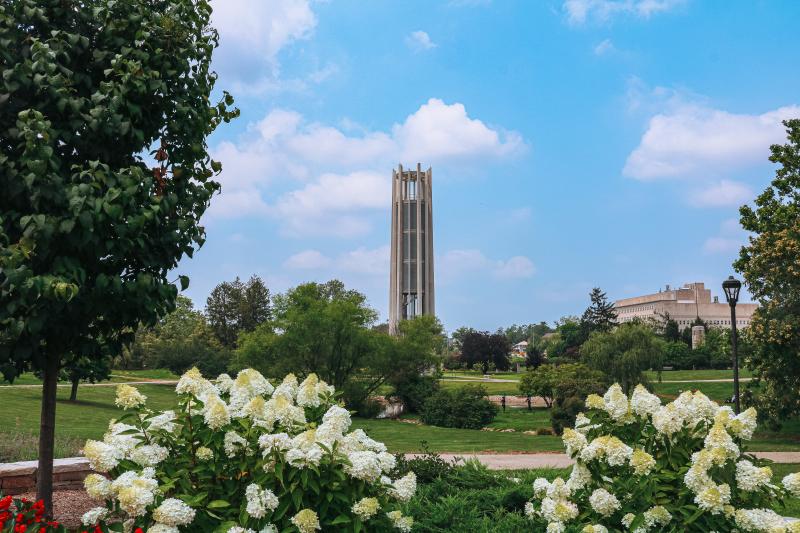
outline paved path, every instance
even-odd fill
[[[488,468],[496,470],[546,468],[565,468],[570,466],[575,462],[565,454],[561,453],[510,454],[471,454],[467,453],[461,454],[443,453],[439,456],[448,461],[460,458],[465,460],[470,459],[478,460]],[[800,452],[754,452],[755,457],[769,459],[777,463],[800,463]],[[413,457],[417,454],[406,454],[407,457]]]

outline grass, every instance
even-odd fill
[[[458,381],[440,381],[441,387],[445,389],[453,389],[462,387],[466,385],[479,385],[485,388],[489,395],[518,395],[520,394],[516,383],[502,383],[486,382],[480,383],[464,380],[460,380]]]
[[[111,379],[99,383],[122,383],[130,381],[145,381],[153,379],[162,380],[176,380],[180,377],[165,369],[148,369],[146,370],[118,370],[112,371]],[[41,380],[32,373],[24,373],[16,378],[12,384],[4,381],[0,382],[0,387],[12,385],[41,385]],[[69,386],[70,382],[60,382],[60,386]]]
[[[504,412],[501,410],[492,423],[487,426],[498,429],[513,429],[516,431],[521,431],[534,430],[543,428],[550,429],[551,425],[550,418],[550,410],[546,408],[535,408],[529,411],[525,408],[509,408]]]
[[[660,395],[666,399],[675,399],[681,392],[689,390],[699,390],[713,400],[721,404],[726,400],[731,398],[733,394],[733,382],[705,382],[683,383],[662,383],[652,382],[653,389],[656,394]]]
[[[733,369],[727,370],[668,370],[662,372],[662,380],[686,380],[690,381],[699,380],[722,379],[733,379]],[[657,382],[657,372],[651,371],[644,372],[648,378],[654,382]],[[740,368],[740,378],[752,377],[752,372],[746,369]]]

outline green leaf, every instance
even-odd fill
[[[230,505],[229,501],[223,500],[213,500],[205,507],[208,509],[213,509],[229,507]]]
[[[181,289],[181,291],[185,291],[189,286],[190,281],[188,276],[182,275],[180,275],[179,278]]]
[[[351,522],[351,518],[346,515],[342,514],[341,514],[335,518],[331,523],[331,525],[335,525],[349,523]]]

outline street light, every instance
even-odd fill
[[[741,286],[741,282],[730,275],[728,279],[723,282],[722,286],[731,309],[731,342],[733,359],[734,379],[734,391],[735,409],[736,415],[740,413],[739,375],[738,370],[737,335],[737,329],[735,309],[738,299]]]

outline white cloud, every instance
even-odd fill
[[[600,56],[613,52],[616,49],[611,39],[605,39],[593,47],[593,51],[595,55]]]
[[[477,160],[500,159],[520,153],[527,147],[519,134],[490,127],[480,120],[470,117],[462,103],[451,104],[432,98],[387,132],[366,130],[347,120],[342,127],[307,122],[302,115],[290,110],[274,109],[259,121],[250,125],[238,142],[225,141],[213,148],[212,155],[223,163],[222,194],[212,202],[211,216],[227,217],[257,215],[274,217],[288,235],[325,235],[351,237],[367,233],[370,229],[369,213],[388,208],[390,192],[390,170],[399,160],[409,163],[422,162],[433,167],[445,163],[451,168]]]
[[[309,0],[213,0],[212,23],[220,35],[220,46],[216,53],[218,61],[214,62],[222,73],[230,72],[238,78],[255,79],[264,67],[277,73],[278,67],[276,58],[281,49],[295,41],[307,38],[311,35],[317,23],[317,19],[311,8]]]
[[[568,22],[574,25],[581,25],[591,19],[600,22],[605,22],[617,15],[631,15],[641,18],[648,18],[656,14],[666,12],[684,3],[686,0],[564,0],[563,9],[566,13]]]
[[[689,198],[689,204],[698,207],[718,207],[739,206],[753,198],[753,191],[747,186],[738,182],[726,180],[722,180],[717,183],[711,185],[705,189],[694,192]]]
[[[489,274],[496,278],[505,280],[531,277],[535,272],[535,267],[532,261],[524,256],[514,256],[506,260],[493,260],[486,257],[479,249],[457,249],[448,251],[437,260],[437,275],[440,280],[449,280],[472,274],[478,274],[482,275]]]
[[[532,261],[526,257],[522,256],[515,256],[505,261],[498,261],[495,266],[493,273],[496,277],[503,279],[515,279],[531,277],[535,272],[535,267]]]
[[[681,104],[672,109],[658,114],[651,118],[638,147],[629,155],[624,168],[624,174],[642,180],[676,177],[709,176],[734,168],[765,161],[769,154],[769,146],[782,140],[785,135],[781,120],[800,115],[800,106],[783,107],[757,115],[731,113],[701,105]]]
[[[433,42],[427,32],[419,30],[410,33],[405,40],[406,44],[412,51],[419,52],[429,50],[436,47],[438,45]]]
[[[703,251],[707,254],[732,254],[737,253],[740,247],[744,245],[746,241],[747,233],[740,225],[738,220],[734,218],[724,220],[720,225],[718,234],[705,240],[703,247]]]
[[[317,250],[306,250],[290,256],[284,263],[284,267],[292,269],[317,269],[327,267],[331,263],[330,259]]]
[[[333,259],[316,250],[306,250],[290,256],[284,263],[285,267],[295,269],[318,270],[322,269],[329,270],[331,274],[346,273],[379,277],[387,277],[389,272],[390,250],[389,245],[385,245],[372,249],[362,247],[342,253]]]

